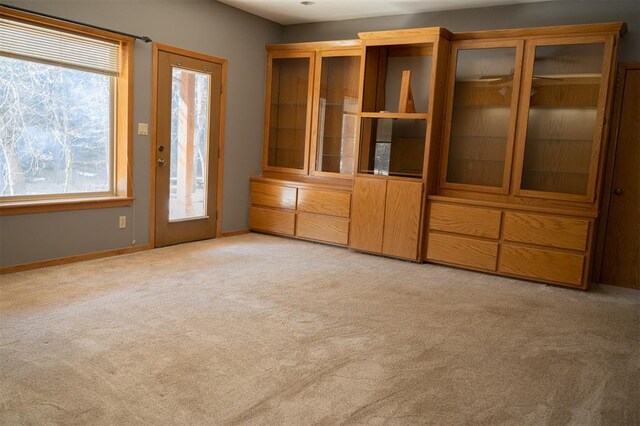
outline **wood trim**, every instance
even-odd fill
[[[133,115],[134,81],[134,43],[120,42],[120,52],[122,59],[123,68],[120,75],[117,80],[116,107],[117,114],[115,123],[116,129],[116,143],[115,174],[116,180],[114,189],[117,196],[124,197],[132,197],[133,193],[132,183],[133,179],[133,123],[134,119]]]
[[[155,185],[156,165],[157,137],[157,110],[158,88],[159,51],[157,43],[152,43],[152,77],[151,112],[150,146],[149,189],[150,192],[149,199],[150,204],[149,209],[149,244],[154,248],[156,238],[155,233],[156,211],[156,183]]]
[[[83,261],[115,256],[125,254],[129,254],[152,249],[153,247],[151,244],[141,245],[141,246],[122,248],[103,251],[64,257],[40,261],[9,266],[0,267],[0,275],[2,275],[53,266],[61,265]]]
[[[299,180],[295,179],[299,176],[291,175],[285,179],[280,177],[260,176],[254,176],[250,177],[250,182],[262,182],[270,184],[280,185],[301,188],[328,190],[334,190],[352,193],[352,187],[351,180],[345,180],[343,179],[330,181],[326,179],[318,180],[319,179]],[[304,178],[306,176],[300,176],[300,178]]]
[[[27,214],[41,213],[63,211],[79,210],[131,206],[134,201],[134,197],[121,197],[109,196],[106,197],[51,199],[23,202],[9,202],[0,204],[0,216],[5,216]]]
[[[222,235],[223,201],[223,191],[225,143],[226,125],[227,86],[228,72],[228,61],[222,58],[219,63],[222,65],[220,87],[221,88],[220,101],[219,133],[218,142],[218,174],[217,178],[216,211],[216,238]]]
[[[327,41],[309,42],[278,44],[269,44],[265,47],[268,52],[285,51],[292,51],[303,50],[301,51],[311,50],[324,51],[325,49],[330,50],[343,49],[348,50],[354,48],[359,48],[363,45],[360,39],[351,39],[349,40],[341,40]]]
[[[214,63],[221,65],[221,82],[219,134],[218,147],[219,147],[216,204],[216,237],[221,236],[222,218],[222,212],[223,206],[222,202],[223,180],[224,146],[226,111],[227,80],[228,74],[228,61],[223,58],[205,54],[154,42],[152,49],[152,81],[150,147],[150,195],[149,244],[154,248],[156,239],[155,231],[156,213],[155,209],[156,203],[156,185],[155,181],[156,167],[157,133],[157,109],[158,87],[158,57],[160,51],[176,54]]]
[[[521,38],[542,36],[547,37],[570,36],[588,33],[592,34],[596,33],[624,35],[628,29],[626,23],[622,22],[613,22],[611,23],[603,23],[555,26],[494,30],[467,32],[458,32],[452,34],[452,40],[467,40],[480,39],[503,38]]]
[[[516,126],[518,114],[519,97],[520,91],[516,89],[519,88],[522,80],[524,51],[524,41],[509,39],[505,40],[468,40],[452,42],[446,96],[447,102],[444,122],[442,153],[440,164],[440,187],[443,188],[502,194],[508,194],[511,182],[511,171],[513,163],[513,156],[516,137]],[[448,157],[450,146],[454,95],[456,78],[457,54],[459,50],[466,49],[501,48],[507,48],[511,47],[516,49],[515,55],[509,123],[503,170],[503,182],[501,187],[495,187],[447,182]]]
[[[633,63],[621,63],[618,70],[612,116],[611,116],[608,148],[606,154],[606,162],[603,173],[603,183],[601,202],[602,202],[601,215],[598,222],[597,235],[593,257],[593,281],[600,282],[602,278],[602,265],[604,258],[604,248],[606,240],[607,226],[609,215],[611,194],[613,187],[613,180],[615,167],[616,157],[622,112],[622,106],[626,81],[626,75],[628,70],[640,70],[640,62]]]
[[[596,184],[598,180],[598,159],[601,154],[601,148],[604,143],[603,138],[604,120],[607,107],[612,63],[606,60],[612,57],[614,42],[613,36],[581,36],[577,37],[534,39],[526,42],[524,68],[524,79],[521,85],[520,102],[518,118],[518,128],[516,136],[515,165],[513,172],[513,194],[518,197],[530,197],[590,203],[594,202],[596,194]],[[604,47],[597,111],[596,128],[594,135],[587,188],[587,193],[583,195],[556,193],[521,189],[525,150],[527,135],[532,85],[535,62],[535,51],[537,46],[584,44],[595,44],[602,43]]]
[[[220,237],[231,237],[235,236],[244,235],[250,233],[251,231],[247,229],[244,229],[240,230],[226,232],[222,232],[220,235]]]
[[[419,38],[443,36],[445,38],[450,39],[453,34],[443,27],[429,27],[425,28],[404,29],[383,31],[365,32],[359,32],[358,35],[361,40],[383,41],[389,41],[389,44],[397,44],[403,42],[396,39],[412,39],[413,43],[419,42]]]
[[[427,198],[432,201],[470,205],[496,208],[515,211],[526,211],[542,213],[556,214],[589,218],[595,218],[598,216],[598,212],[593,210],[580,210],[563,207],[555,207],[515,204],[511,202],[499,202],[447,196],[439,195],[431,195]]]
[[[153,45],[157,50],[165,51],[166,52],[201,60],[220,64],[224,66],[228,61],[224,58],[206,54],[188,50],[169,45],[154,42]]]

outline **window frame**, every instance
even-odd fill
[[[80,35],[119,42],[120,71],[113,84],[114,88],[111,98],[114,109],[112,113],[113,130],[111,158],[112,176],[111,192],[103,195],[94,193],[54,194],[31,196],[27,200],[22,196],[13,196],[9,199],[0,198],[0,216],[72,210],[128,206],[133,204],[132,175],[133,158],[132,154],[133,128],[133,60],[134,38],[101,30],[0,7],[0,16],[9,19],[19,20],[27,23],[70,32]]]

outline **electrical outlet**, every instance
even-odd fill
[[[119,228],[122,229],[126,228],[126,216],[120,216],[119,219]]]

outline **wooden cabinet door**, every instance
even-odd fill
[[[524,42],[520,40],[465,40],[453,42],[450,60],[450,72],[447,96],[447,112],[441,168],[441,187],[446,188],[505,194],[509,192],[511,163],[516,126],[516,117],[521,76]]]
[[[604,199],[609,201],[609,208],[603,240],[604,246],[602,261],[600,282],[626,287],[640,289],[640,243],[638,237],[640,233],[640,176],[638,172],[638,165],[640,161],[640,73],[640,63],[633,68],[625,67],[623,85],[623,93],[620,98],[621,106],[617,107],[619,114],[614,122],[615,129],[612,133],[617,140],[611,142],[616,143],[611,190],[611,194]]]
[[[385,215],[382,252],[388,255],[415,260],[418,255],[418,246],[422,191],[422,182],[407,182],[391,180],[387,182]]]
[[[514,173],[514,195],[584,202],[593,202],[595,197],[598,168],[602,142],[605,109],[612,65],[613,47],[613,36],[586,36],[571,38],[544,38],[527,41],[518,122],[518,129]]]
[[[315,57],[313,51],[297,51],[295,52],[270,52],[268,56],[267,79],[267,93],[265,103],[265,115],[263,157],[263,170],[288,173],[307,174],[311,122],[314,62]]]
[[[321,51],[317,53],[313,99],[314,115],[312,122],[310,165],[310,173],[319,176],[352,178],[355,162],[354,158],[356,137],[358,125],[357,114],[358,110],[361,48]]]
[[[350,233],[350,248],[371,252],[381,253],[382,249],[385,214],[386,191],[387,183],[385,179],[355,177],[354,182],[352,201],[352,211]]]

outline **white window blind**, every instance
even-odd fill
[[[0,55],[68,67],[110,75],[117,76],[120,68],[119,57],[119,43],[63,31],[47,27],[35,25],[20,21],[0,17]]]

